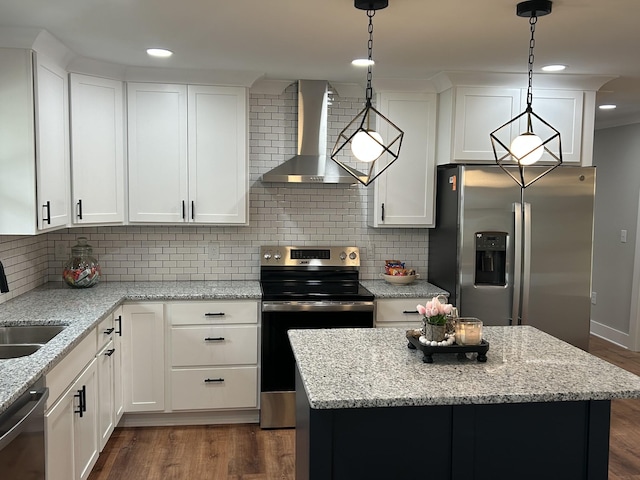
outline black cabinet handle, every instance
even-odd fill
[[[194,220],[195,218],[195,202],[193,201],[191,201],[191,219]]]
[[[47,201],[45,205],[43,205],[43,207],[46,211],[46,217],[43,217],[43,223],[45,222],[50,225],[51,223],[51,210],[50,201]]]
[[[381,220],[384,221],[385,219],[385,205],[386,204],[382,203],[381,208]]]
[[[105,355],[109,357],[112,356],[115,351],[115,348],[111,349],[110,349],[106,351],[105,350]]]
[[[185,202],[183,199],[182,204],[182,218],[184,221],[185,217]]]
[[[209,313],[205,313],[204,316],[225,316],[225,313],[223,312],[211,312]]]
[[[78,219],[82,220],[83,219],[82,210],[82,201],[80,198],[77,203],[77,215]]]
[[[405,310],[401,313],[406,314],[418,314],[418,312],[416,310],[410,311]]]
[[[119,335],[117,336],[122,336],[122,316],[120,315],[114,320],[116,321],[118,325],[118,330],[115,332]]]
[[[109,328],[107,329],[103,332],[105,335],[109,335],[114,332],[115,328]]]
[[[212,378],[207,378],[203,381],[206,383],[219,383],[224,382],[224,378],[216,378],[210,379]]]
[[[207,337],[203,340],[208,341],[223,341],[226,339],[223,337]]]
[[[74,394],[74,398],[78,398],[78,409],[73,411],[75,412],[73,413],[78,413],[81,418],[83,417],[83,413],[86,412],[86,385],[82,385],[82,389],[78,389],[76,394]]]

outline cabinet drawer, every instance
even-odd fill
[[[97,330],[97,350],[101,350],[108,342],[114,338],[115,324],[113,315],[109,315],[108,317],[103,320],[98,324]]]
[[[171,328],[171,342],[172,366],[199,366],[245,364],[257,364],[258,332],[257,326],[195,326]]]
[[[395,299],[390,299],[378,300],[376,303],[376,327],[382,322],[387,323],[398,323],[398,327],[410,325],[415,325],[411,328],[419,328],[421,324],[421,318],[416,309],[417,304],[425,304],[427,300],[419,298],[399,298]]]
[[[258,323],[258,301],[227,301],[205,302],[193,302],[173,303],[168,305],[168,312],[171,324],[175,325],[194,324],[219,324]]]
[[[240,408],[257,408],[257,366],[250,367],[210,368],[180,370],[172,370],[172,410]]]

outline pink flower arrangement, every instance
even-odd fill
[[[446,316],[452,313],[453,308],[451,304],[442,303],[438,297],[434,297],[424,305],[417,305],[416,310],[417,308],[418,313],[422,315],[428,323],[438,325],[446,325]]]

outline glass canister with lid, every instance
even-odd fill
[[[72,256],[66,263],[63,272],[63,278],[66,283],[72,287],[77,288],[85,288],[90,287],[98,283],[101,274],[100,267],[97,260],[92,254],[92,247],[87,242],[87,237],[78,237],[77,244],[71,247]]]

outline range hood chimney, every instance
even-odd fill
[[[355,179],[345,170],[327,156],[328,92],[328,82],[321,80],[298,80],[298,140],[297,155],[264,174],[261,179],[263,183],[274,182],[299,183],[356,183]]]

